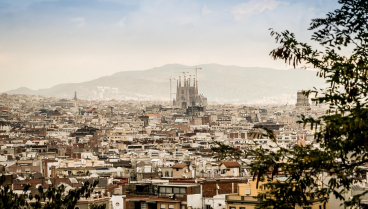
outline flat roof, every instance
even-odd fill
[[[192,184],[167,184],[157,185],[161,187],[163,186],[166,187],[191,187],[200,186],[194,183]]]

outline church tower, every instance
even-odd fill
[[[75,90],[75,94],[73,100],[76,101],[77,101],[77,92]]]

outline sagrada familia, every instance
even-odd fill
[[[191,83],[191,78],[186,78],[185,74],[183,77],[183,83],[180,75],[178,81],[177,79],[177,84],[176,99],[173,100],[173,106],[179,106],[185,108],[187,108],[193,106],[207,106],[207,98],[202,95],[203,94],[198,95],[198,81],[196,81],[196,78],[193,78],[193,83]]]

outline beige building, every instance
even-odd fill
[[[172,169],[172,177],[175,178],[193,178],[195,173],[196,172],[192,172],[187,165],[188,164],[176,164],[171,167]]]
[[[238,177],[240,173],[240,169],[241,165],[237,162],[235,161],[231,161],[229,162],[222,162],[220,165],[221,176],[226,177]]]
[[[250,181],[246,184],[238,184],[238,194],[231,194],[226,196],[226,209],[253,209],[259,204],[263,201],[261,200],[263,199],[257,198],[258,194],[262,192],[263,190],[263,186],[264,182],[259,182],[259,185],[257,189],[257,183],[256,181],[248,180]],[[320,199],[316,199],[314,200],[310,200],[310,205],[301,207],[296,205],[296,209],[327,209],[329,208],[329,204],[320,202]],[[275,181],[279,181],[276,178]]]

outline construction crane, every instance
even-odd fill
[[[202,70],[202,68],[200,68],[196,66],[197,67],[191,68],[179,68],[182,69],[194,69],[195,70],[195,74],[196,82],[195,84],[197,89],[198,89],[198,81],[197,70]]]
[[[185,86],[186,78],[186,73],[190,73],[188,72],[173,72],[176,73],[183,73],[183,78],[184,84]],[[181,85],[181,78],[179,75],[179,85]]]
[[[190,73],[188,72],[175,72],[178,73],[183,73],[183,77],[184,85],[184,87],[187,81],[186,78],[186,73]],[[180,81],[181,83],[181,78]],[[180,79],[180,76],[179,77]]]
[[[190,73],[188,72],[174,72],[177,73],[183,73],[184,82],[186,79],[186,73]]]
[[[183,73],[183,74],[185,78],[185,74],[190,72],[173,72],[176,73]]]

